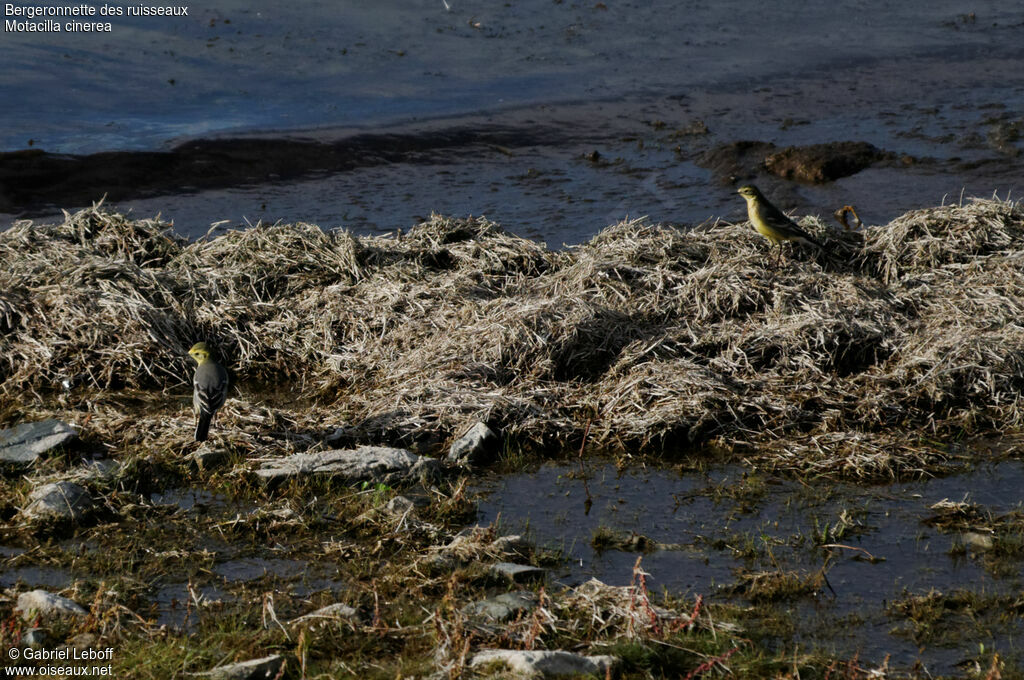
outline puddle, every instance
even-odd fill
[[[30,565],[6,567],[0,563],[0,588],[9,588],[19,585],[32,588],[62,589],[75,580],[70,571],[54,567],[41,565],[37,566]],[[0,546],[0,560],[12,559],[25,554],[25,549],[7,546]]]
[[[191,598],[187,583],[175,583],[161,587],[153,597],[157,625],[164,625],[178,629],[193,630],[204,610],[196,607],[194,602],[190,602]],[[227,602],[233,599],[230,595],[212,584],[203,586],[193,586],[193,591],[201,603]]]
[[[586,512],[587,495],[576,464],[547,464],[536,470],[483,483],[477,490],[488,495],[479,505],[479,523],[487,525],[499,517],[504,530],[526,531],[539,545],[563,550],[568,565],[555,578],[566,585],[575,585],[594,577],[613,585],[629,585],[637,553],[593,549],[590,541],[600,527],[627,535],[633,532],[675,548],[646,553],[642,563],[652,590],[748,604],[727,587],[737,583],[740,570],[762,571],[791,570],[807,575],[825,567],[827,551],[815,546],[821,542],[846,546],[834,550],[826,572],[829,586],[812,596],[788,600],[779,605],[790,613],[799,643],[849,656],[858,654],[863,663],[881,664],[888,654],[895,667],[908,667],[919,661],[932,673],[949,673],[981,643],[1005,655],[1024,631],[1024,621],[1019,616],[958,648],[922,645],[910,636],[892,634],[907,623],[886,613],[889,602],[912,595],[924,595],[932,588],[946,592],[965,588],[988,596],[1020,592],[1022,572],[1019,564],[995,576],[980,557],[954,549],[963,542],[957,531],[944,533],[922,522],[933,513],[929,507],[944,499],[977,503],[995,515],[1020,508],[1024,464],[1015,461],[981,465],[972,472],[947,478],[878,486],[833,485],[828,489],[808,487],[796,481],[766,479],[746,483],[747,494],[733,492],[745,470],[737,467],[716,467],[705,473],[684,473],[666,469],[627,470],[619,473],[611,463],[589,463],[586,476],[593,506]],[[843,536],[820,539],[826,527],[836,527],[843,512],[852,524]]]
[[[228,582],[246,582],[259,579],[268,575],[285,580],[294,578],[304,573],[307,567],[307,563],[303,561],[285,559],[252,557],[236,559],[220,563],[213,567],[212,571],[221,576]]]
[[[174,505],[185,511],[202,510],[214,507],[226,507],[230,502],[225,496],[201,489],[191,488],[179,488],[152,494],[150,500],[155,505]]]
[[[27,587],[51,589],[61,589],[69,585],[74,579],[69,571],[62,569],[43,566],[26,566],[0,570],[0,588],[9,588],[20,584]]]
[[[260,510],[259,506],[252,502],[231,498],[223,494],[211,492],[200,488],[189,487],[166,490],[158,493],[153,493],[150,497],[151,502],[158,506],[175,506],[190,515],[209,515],[215,512],[220,515],[242,517],[254,514]]]
[[[341,581],[325,578],[310,578],[296,584],[289,589],[290,593],[297,597],[308,597],[314,594],[327,591],[333,594],[337,595],[343,592],[346,588],[347,584]]]

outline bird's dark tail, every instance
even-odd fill
[[[800,236],[803,241],[818,248],[820,250],[827,252],[828,248],[815,238],[805,231],[801,230]]]
[[[200,442],[207,440],[210,426],[212,418],[212,414],[201,413],[198,417],[194,437],[195,441]]]

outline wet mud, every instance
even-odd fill
[[[939,528],[933,518],[945,504],[968,501],[981,511],[973,530],[990,536],[991,517],[1021,511],[1019,492],[1024,470],[1020,461],[981,462],[972,471],[948,477],[881,485],[807,482],[754,474],[743,468],[690,463],[639,468],[628,461],[592,461],[554,463],[478,484],[480,523],[499,521],[507,531],[524,531],[540,545],[557,550],[566,557],[558,581],[571,586],[595,577],[615,586],[628,583],[638,554],[654,588],[748,606],[747,633],[778,643],[787,640],[878,665],[888,658],[892,668],[952,676],[965,670],[981,645],[1008,658],[1021,658],[1017,641],[1024,632],[1024,613],[1015,605],[1024,576],[1017,554],[1020,526],[986,544],[971,541],[968,526]],[[606,536],[624,537],[624,541],[608,542]],[[940,628],[929,616],[945,622]]]
[[[495,147],[513,148],[546,143],[554,134],[544,135],[542,130],[454,127],[446,130],[360,134],[337,141],[269,138],[202,139],[184,143],[166,151],[137,151],[103,152],[85,155],[54,154],[37,149],[0,153],[0,211],[27,216],[45,214],[56,205],[82,205],[104,196],[109,201],[118,202],[143,197],[294,180],[320,173],[348,172],[358,168],[393,163],[409,163],[482,151],[486,153]]]

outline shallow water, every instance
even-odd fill
[[[791,0],[768,7],[752,2],[586,2],[526,0],[496,4],[482,0],[388,0],[370,5],[311,0],[291,4],[220,0],[191,7],[188,17],[113,17],[111,33],[7,33],[3,46],[5,67],[0,92],[8,103],[0,149],[23,148],[31,138],[36,146],[63,153],[157,148],[170,141],[222,132],[276,131],[345,126],[366,128],[397,122],[559,103],[687,93],[709,85],[738,85],[800,74],[838,75],[856,65],[907,68],[901,61],[940,58],[944,64],[960,64],[981,58],[1020,56],[1021,15],[1014,7],[991,0],[973,3],[967,15],[962,3],[950,0],[922,4],[849,0],[824,6]],[[887,90],[904,90],[908,84],[892,78]],[[875,96],[885,99],[894,93],[876,89]]]
[[[246,605],[265,594],[276,595],[281,613],[318,596],[344,598],[350,586],[340,577],[336,557],[303,551],[288,541],[268,543],[255,537],[262,522],[274,522],[273,503],[238,498],[197,487],[178,487],[151,494],[152,511],[131,520],[132,550],[146,557],[158,556],[161,567],[158,573],[148,572],[143,584],[138,572],[110,574],[110,561],[124,557],[111,552],[123,548],[106,536],[108,527],[84,539],[80,534],[65,538],[31,556],[36,551],[13,545],[0,545],[0,588],[43,588],[57,592],[94,579],[126,578],[130,588],[139,588],[134,606],[145,619],[187,632],[195,632],[201,621],[209,621],[228,609]],[[78,563],[71,569],[46,564],[58,558]],[[99,566],[106,577],[89,572]],[[110,533],[116,535],[120,529],[110,528]],[[50,557],[39,557],[51,549]]]
[[[307,562],[295,560],[255,557],[248,557],[220,562],[211,570],[228,582],[246,582],[264,578],[268,575],[287,580],[305,573]]]
[[[329,142],[357,133],[444,138],[459,130],[458,141],[381,159],[376,152],[345,161],[345,168],[311,162],[305,171],[248,175],[244,166],[225,184],[206,186],[200,172],[145,191],[131,191],[132,177],[92,189],[90,200],[109,192],[119,206],[141,217],[160,213],[185,235],[199,236],[215,222],[306,221],[373,234],[407,227],[430,213],[487,215],[516,233],[557,244],[579,242],[627,215],[690,225],[713,217],[742,218],[742,207],[727,181],[694,163],[700,153],[721,143],[753,138],[785,145],[857,139],[922,161],[905,168],[868,170],[824,187],[802,187],[772,179],[769,191],[784,208],[826,216],[843,204],[854,204],[867,223],[881,223],[907,210],[969,195],[1020,194],[1024,119],[1024,20],[1015,8],[997,2],[873,3],[848,0],[821,7],[793,0],[767,8],[752,2],[627,3],[521,0],[496,5],[478,0],[423,0],[362,5],[311,0],[288,6],[219,0],[184,19],[119,19],[110,35],[5,34],[0,92],[8,103],[0,150],[31,148],[63,153],[159,149],[202,137],[250,135]],[[57,197],[31,203],[12,201],[0,224],[20,215],[51,216],[69,203]],[[507,131],[502,143],[481,140],[494,127]],[[700,123],[708,133],[675,135]],[[596,150],[605,162],[595,164],[584,157]]]
[[[229,602],[235,599],[215,585],[193,585],[190,594],[190,583],[174,583],[160,587],[152,596],[152,607],[156,613],[154,620],[157,625],[190,631],[196,627],[198,617],[193,596],[202,604],[209,605],[216,602]]]
[[[227,506],[233,502],[223,495],[203,489],[187,487],[166,490],[151,495],[150,500],[155,505],[171,505],[192,513],[200,513],[211,507],[220,508]]]
[[[72,574],[67,570],[43,566],[25,566],[6,569],[0,571],[0,588],[9,588],[19,585],[29,588],[59,589],[64,587],[73,580]]]
[[[745,599],[726,587],[737,582],[742,567],[754,571],[783,569],[812,574],[824,565],[825,553],[806,544],[824,525],[834,526],[844,509],[861,525],[855,535],[843,536],[826,572],[830,589],[782,603],[796,625],[798,642],[846,655],[858,654],[863,664],[881,664],[887,654],[895,666],[906,668],[919,661],[933,673],[953,672],[957,663],[976,651],[979,642],[1003,654],[1019,652],[1016,640],[1024,631],[1021,618],[987,636],[953,648],[917,644],[909,636],[892,634],[902,623],[886,614],[886,603],[907,596],[964,588],[988,594],[1021,592],[1021,568],[1011,575],[992,575],[979,556],[953,550],[962,540],[956,533],[943,533],[922,523],[932,505],[944,499],[976,502],[995,514],[1019,508],[1024,462],[982,463],[969,473],[944,478],[878,486],[835,485],[826,495],[795,481],[769,479],[757,498],[734,498],[723,494],[744,475],[740,467],[715,467],[704,473],[652,468],[618,471],[611,462],[588,463],[586,478],[593,504],[587,513],[587,495],[577,464],[546,464],[533,471],[489,481],[478,488],[486,496],[479,506],[479,522],[484,525],[499,519],[505,531],[526,531],[538,544],[563,550],[569,566],[555,577],[561,584],[576,585],[593,577],[613,585],[629,585],[637,554],[618,550],[595,551],[590,542],[599,527],[642,535],[671,547],[642,555],[651,590],[743,603]],[[755,545],[760,558],[745,549]],[[865,560],[867,553],[881,561]]]

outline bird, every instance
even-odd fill
[[[193,378],[193,405],[197,418],[194,437],[196,442],[201,442],[207,439],[210,425],[217,410],[224,404],[228,391],[228,374],[225,368],[212,358],[211,352],[205,342],[199,342],[192,346],[188,353],[198,363]]]
[[[768,201],[758,188],[752,185],[743,185],[736,191],[746,200],[749,219],[757,232],[764,236],[774,244],[779,246],[778,255],[781,259],[782,241],[795,241],[808,245],[813,245],[824,252],[824,246]]]

